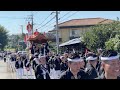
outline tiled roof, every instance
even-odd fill
[[[59,27],[66,26],[78,26],[91,25],[95,25],[101,23],[101,24],[105,24],[113,22],[113,20],[101,18],[86,18],[84,19],[74,19],[61,23],[58,25]]]
[[[100,23],[101,24],[107,24],[112,22],[115,20],[101,18],[86,18],[82,19],[74,19],[67,21],[66,21],[57,25],[60,27],[73,26],[83,26],[92,25],[96,25]],[[56,30],[50,30],[52,31],[48,31],[51,32]]]

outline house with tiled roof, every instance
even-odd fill
[[[114,21],[115,20],[100,18],[86,18],[82,19],[74,19],[67,21],[66,21],[62,23],[58,24],[59,30],[58,29],[59,33],[59,36],[61,43],[68,41],[75,38],[79,38],[80,37],[82,33],[87,32],[85,31],[89,30],[90,27],[93,26],[100,24],[108,24]],[[48,31],[51,33],[56,34],[56,30],[50,30],[52,31]]]

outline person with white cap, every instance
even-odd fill
[[[60,58],[62,62],[60,64],[60,68],[61,72],[63,72],[67,70],[68,69],[68,65],[67,61],[66,61],[64,56],[61,56]]]
[[[71,58],[68,58],[68,65],[69,69],[67,71],[63,72],[60,78],[61,79],[87,79],[88,78],[88,74],[84,72],[84,71],[80,69],[81,67],[81,62],[83,62],[83,59],[78,55],[80,54],[74,53]]]
[[[17,60],[15,63],[16,72],[17,76],[16,74],[17,78],[18,79],[22,79],[23,73],[23,63],[20,57],[18,55]]]
[[[35,78],[36,76],[35,72],[36,66],[40,64],[39,61],[39,57],[38,59],[39,54],[37,53],[35,53],[34,56],[34,58],[32,62],[32,69],[33,67]]]
[[[64,55],[64,57],[66,61],[69,56],[69,53],[68,52],[64,52],[63,57]]]
[[[53,66],[55,70],[54,73],[54,79],[59,79],[60,74],[61,74],[60,68],[61,58],[60,60],[60,55],[57,54],[54,59],[54,66]]]
[[[35,52],[34,57],[32,64],[33,70],[35,70],[36,66],[39,65],[39,61],[38,58],[39,54],[37,52],[36,54]]]
[[[86,56],[87,66],[86,64],[85,72],[89,74],[89,79],[93,79],[98,77],[98,73],[99,74],[97,70],[98,70],[97,63],[98,65],[98,58],[96,54],[92,53],[88,53]]]
[[[48,63],[50,67],[50,75],[51,79],[54,79],[55,77],[55,71],[54,64],[54,60],[55,56],[53,54],[48,61]]]
[[[49,76],[50,71],[50,67],[49,66],[46,62],[46,57],[44,56],[39,56],[39,59],[40,63],[41,64],[37,65],[35,72],[36,76],[36,79],[50,79],[50,74]]]
[[[104,70],[105,71],[101,74],[102,75],[97,78],[95,79],[118,79],[119,69],[119,56],[117,52],[113,50],[107,50],[103,52],[101,56],[101,59],[102,63],[101,64]]]
[[[24,62],[24,64],[26,72],[27,79],[28,79],[28,75],[30,72],[31,79],[33,79],[32,76],[32,68],[31,63],[29,59],[28,55],[24,57],[23,56]]]

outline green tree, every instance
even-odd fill
[[[0,49],[3,50],[4,50],[4,49],[8,42],[8,32],[4,27],[0,25]]]
[[[108,39],[110,40],[106,42],[105,43],[106,49],[110,49],[115,50],[119,52],[120,52],[120,35],[116,35],[115,38]]]
[[[120,32],[120,22],[119,21],[115,21],[109,24],[99,24],[95,26],[93,26],[90,28],[89,29],[89,30],[85,32],[82,36],[83,40],[88,48],[94,51],[96,51],[98,47],[99,48],[105,48],[105,42],[107,42],[110,38],[114,38],[115,36],[118,32],[119,30]],[[112,41],[108,42],[109,43]]]
[[[9,48],[13,48],[17,50],[18,49],[22,50],[21,49],[21,46],[18,46],[19,42],[23,47],[24,50],[26,47],[26,45],[25,44],[20,42],[21,40],[22,42],[25,35],[24,32],[22,36],[22,34],[20,34],[14,35],[16,34],[9,35],[9,40],[8,44]]]
[[[114,50],[115,42],[114,44],[115,38],[110,38],[106,43],[105,41],[105,46],[107,50]]]

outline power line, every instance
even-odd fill
[[[53,12],[49,14],[47,18],[44,19],[44,21],[37,25],[42,25],[42,23],[43,23],[51,16]]]
[[[53,26],[49,26],[55,23],[57,21],[53,21],[55,22],[51,23],[45,27],[45,28],[49,29],[46,27],[55,27]],[[67,12],[66,14],[59,18],[60,19],[64,17],[72,11]],[[61,12],[60,10],[59,14]]]
[[[62,20],[63,21],[66,19],[67,19],[72,16],[79,12],[80,11],[77,11],[75,12],[69,16],[68,17]],[[61,21],[60,22],[61,24]]]
[[[52,12],[41,24],[51,15],[55,12]],[[57,21],[54,21],[54,22],[46,26],[47,27],[51,25]],[[60,13],[62,11],[57,12]],[[38,24],[36,25],[41,25],[39,24]],[[42,28],[42,27],[41,26],[41,28]]]
[[[60,19],[64,17],[72,11],[67,12],[66,14],[59,18]],[[72,16],[78,12],[79,11],[76,12],[64,19],[62,20],[64,20]],[[45,28],[48,27],[56,22],[55,20],[54,22],[46,26]],[[50,26],[53,27],[55,26]]]
[[[42,30],[46,30],[55,26],[49,26],[55,23],[56,21],[52,23],[51,23],[43,28],[43,29],[41,29],[41,32]],[[45,28],[47,28],[45,29]],[[42,27],[41,27],[42,28]]]
[[[27,18],[22,18],[10,17],[0,17],[1,18],[13,19],[25,19]]]
[[[67,19],[77,13],[79,11],[76,12],[64,19],[63,20]],[[54,22],[50,24],[45,27],[46,28],[55,23],[57,21],[54,21]],[[60,18],[63,18],[64,17],[72,11],[67,12],[65,15],[64,15]],[[53,27],[55,26],[50,26]]]
[[[54,28],[54,26],[49,26],[51,27],[46,27],[46,30],[45,28],[41,30],[47,31],[51,31],[50,30],[52,28]],[[49,29],[49,30],[48,30],[48,29]]]
[[[66,14],[59,18],[59,20],[64,17],[72,11],[67,12]]]
[[[55,23],[57,21],[55,21],[51,23],[45,27],[43,28],[46,28]]]
[[[46,23],[37,29],[39,29],[43,27],[53,20],[55,17],[55,16],[52,18]]]
[[[59,18],[59,20],[64,17],[72,11],[67,12],[66,14]],[[55,23],[57,21],[54,21],[54,22],[50,24],[47,26],[45,27],[47,27]],[[61,12],[60,10],[59,14]]]

